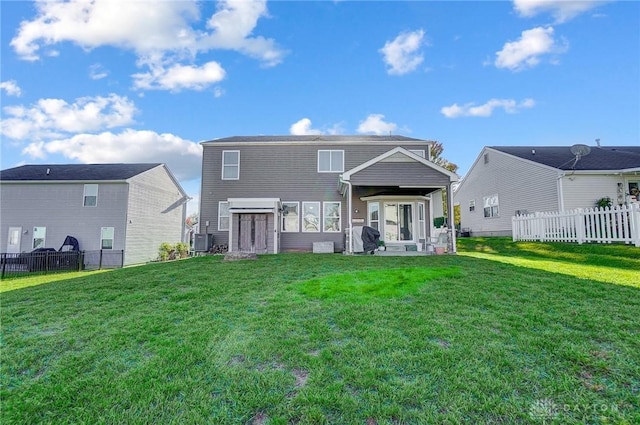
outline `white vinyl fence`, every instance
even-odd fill
[[[543,241],[576,242],[580,244],[586,242],[596,242],[601,243],[622,242],[640,247],[640,204],[634,204],[611,207],[583,209],[554,212],[538,212],[526,215],[519,215],[512,218],[512,233],[514,241]]]

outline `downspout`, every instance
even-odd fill
[[[562,180],[565,175],[565,171],[558,173],[557,181],[558,199],[558,203],[559,211],[564,211],[564,202],[563,187]]]
[[[347,192],[348,224],[349,233],[348,238],[349,243],[348,244],[348,249],[347,254],[353,254],[352,229],[352,185],[350,181],[343,180],[342,176],[340,174],[339,179],[342,184],[346,184],[348,188]]]

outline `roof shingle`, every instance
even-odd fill
[[[576,163],[576,156],[571,152],[571,146],[489,146],[489,148],[521,158],[563,170],[595,171],[614,170],[622,170],[640,168],[640,146],[612,146],[590,147],[590,153],[582,156]]]
[[[157,163],[134,163],[132,164],[51,164],[25,165],[0,171],[0,181],[82,181],[125,180],[163,164]]]

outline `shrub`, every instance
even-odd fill
[[[183,242],[176,243],[175,250],[178,253],[180,258],[184,258],[188,257],[189,250],[189,246],[188,244]]]
[[[162,242],[159,248],[159,257],[161,261],[166,261],[168,260],[170,256],[172,251],[174,251],[173,246],[166,242]]]

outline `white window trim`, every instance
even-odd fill
[[[301,221],[301,231],[304,233],[320,233],[322,225],[323,225],[321,219],[321,213],[320,209],[321,207],[321,203],[316,201],[309,201],[305,202],[302,202]],[[304,219],[305,205],[307,205],[308,204],[313,204],[317,205],[318,213],[318,230],[314,231],[310,230],[306,230],[304,224]]]
[[[417,202],[417,215],[416,219],[418,226],[417,236],[417,240],[424,239],[426,238],[426,213],[425,204],[422,202]],[[419,217],[422,213],[422,218]]]
[[[469,200],[469,210],[470,212],[474,212],[475,210],[475,199],[473,200]]]
[[[342,230],[342,201],[324,201],[322,205],[322,231],[326,233],[340,233]],[[325,219],[327,218],[325,214],[325,204],[338,204],[338,230],[325,230]],[[336,218],[334,217],[327,217],[330,218]]]
[[[412,235],[412,239],[408,240],[397,240],[389,241],[385,240],[385,242],[405,244],[406,243],[417,242],[416,238],[415,225],[417,218],[416,216],[417,210],[415,207],[415,203],[410,201],[403,201],[389,200],[382,203],[382,209],[386,212],[385,206],[391,204],[395,204],[397,209],[401,205],[410,205],[412,213],[412,224],[411,229]],[[385,229],[384,228],[380,231],[381,235],[381,239],[386,238],[385,233]],[[386,222],[386,218],[387,217],[383,216],[385,224]],[[399,214],[398,215],[398,222],[397,226],[399,226]],[[398,209],[397,212],[400,213]],[[398,235],[400,234],[398,231]]]
[[[115,228],[113,227],[101,227],[100,236],[100,248],[101,250],[105,249],[106,250],[110,249],[112,250],[114,249],[115,241]],[[104,234],[105,229],[111,229],[112,234],[112,238],[105,238],[103,234]],[[111,248],[103,248],[103,242],[104,240],[108,240],[110,239],[111,241]]]
[[[228,231],[231,226],[231,216],[230,212],[229,214],[225,216],[221,215],[222,205],[226,203],[228,208],[230,202],[226,201],[219,201],[218,203],[217,226],[218,231]],[[229,218],[228,225],[230,227],[224,228],[222,228],[221,223],[221,218]]]
[[[222,153],[222,160],[221,179],[224,180],[239,180],[240,174],[240,151],[238,150],[224,150]],[[227,153],[237,153],[238,160],[237,163],[237,176],[234,178],[229,177],[225,177],[225,172],[224,174],[225,166],[230,166],[228,167],[234,166],[235,168],[236,164],[225,164],[225,154]]]
[[[44,229],[44,232],[42,246],[39,246],[39,248],[43,248],[46,247],[46,226],[34,226],[33,230],[32,245],[32,249],[36,249],[35,243],[36,235],[36,229]]]
[[[285,218],[283,214],[282,217],[281,231],[284,233],[295,233],[300,232],[301,211],[300,206],[300,202],[298,201],[282,201],[283,208],[285,204],[296,204],[298,216],[297,217],[297,222],[296,229],[294,230],[285,230],[284,226],[284,222]]]
[[[380,230],[381,212],[380,207],[380,203],[378,202],[367,202],[367,223],[369,227],[375,228],[379,231]],[[371,207],[374,205],[378,206],[377,207],[378,215],[378,219],[376,220],[371,220]],[[372,222],[375,222],[373,221],[377,222],[377,227],[372,226]]]
[[[345,153],[344,155],[345,150],[332,149],[334,150],[318,150],[317,157],[317,173],[340,173],[344,172],[344,159]],[[329,170],[320,170],[320,156],[321,152],[329,152]],[[342,159],[339,170],[335,170],[332,163],[331,158],[333,152],[342,152]]]
[[[98,184],[84,184],[83,193],[83,207],[97,207],[98,195]],[[96,204],[94,205],[86,205],[86,202],[87,196],[95,196],[96,200]],[[90,187],[95,187],[95,195],[87,194],[87,188]]]
[[[500,217],[499,196],[498,194],[495,194],[483,197],[483,217],[487,219],[496,218]],[[497,210],[497,214],[493,214],[493,210],[494,206]],[[485,211],[489,207],[489,214],[487,217]],[[493,199],[497,200],[494,204],[493,201],[492,203]]]

